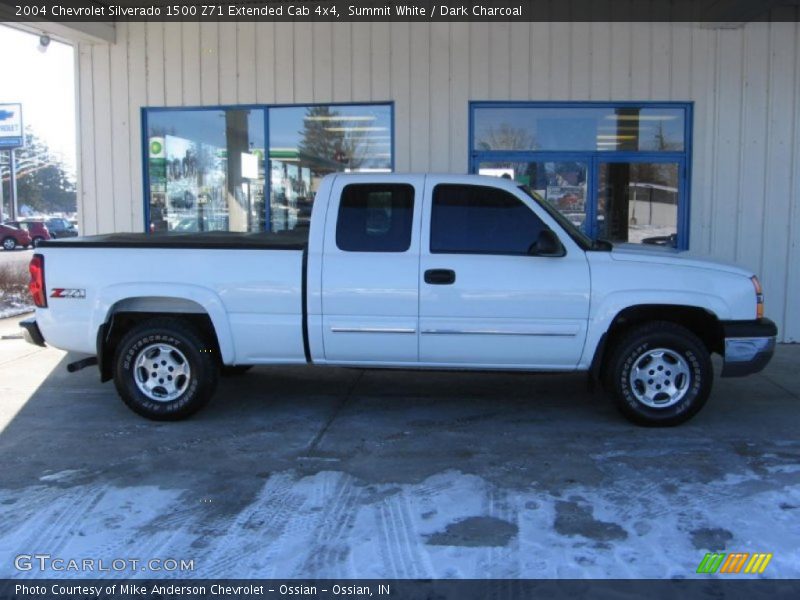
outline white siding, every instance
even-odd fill
[[[140,107],[146,106],[391,100],[395,102],[395,158],[397,170],[447,170],[464,173],[468,164],[468,101],[473,100],[679,100],[695,102],[690,242],[691,248],[744,264],[760,273],[767,292],[767,314],[778,322],[784,340],[800,342],[800,268],[800,195],[800,48],[796,23],[752,23],[734,30],[665,23],[361,23],[229,24],[206,23],[117,23],[117,44],[78,45],[80,136],[79,212],[85,233],[143,229]]]

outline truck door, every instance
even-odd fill
[[[590,290],[589,270],[584,251],[564,233],[536,202],[513,185],[483,186],[466,182],[454,183],[429,175],[426,185],[421,254],[420,285],[420,362],[444,366],[572,369],[577,365],[584,345],[589,310]],[[556,234],[565,250],[563,255],[533,255],[539,235],[547,228]]]
[[[374,363],[399,366],[417,363],[418,356],[419,246],[423,177],[410,178],[388,175],[370,177],[369,182],[360,183],[357,178],[341,176],[334,181],[326,219],[322,261],[322,335],[326,362],[339,363]]]

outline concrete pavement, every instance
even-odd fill
[[[773,552],[765,577],[800,577],[800,377],[800,346],[781,346],[766,372],[746,379],[717,380],[709,405],[692,422],[674,429],[643,429],[625,422],[601,394],[587,392],[585,376],[472,373],[435,373],[296,368],[256,368],[243,377],[223,379],[213,404],[193,419],[178,423],[151,423],[131,413],[117,397],[112,384],[100,384],[94,368],[67,375],[64,364],[75,358],[53,349],[38,349],[18,339],[3,339],[0,350],[0,576],[19,576],[13,557],[41,551],[65,558],[174,558],[194,561],[189,577],[692,577],[706,551]],[[13,320],[0,321],[0,336],[16,334]],[[21,575],[39,577],[55,573],[31,571]]]

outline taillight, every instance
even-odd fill
[[[40,254],[35,254],[32,259],[29,265],[29,270],[31,278],[29,285],[29,290],[36,308],[47,308],[47,303],[44,274],[44,257]]]
[[[756,298],[756,318],[760,319],[764,317],[764,297],[762,287],[758,278],[754,274],[751,278],[754,287]]]

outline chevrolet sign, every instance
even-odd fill
[[[13,104],[0,104],[0,148],[15,148],[23,145],[23,133],[22,108],[18,102]]]

